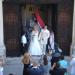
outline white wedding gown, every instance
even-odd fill
[[[30,55],[42,55],[42,51],[40,47],[40,45],[38,39],[38,31],[32,31],[31,36],[31,41],[29,47],[29,51]]]

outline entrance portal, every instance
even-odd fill
[[[26,29],[27,26],[29,30],[28,24],[29,25],[30,24],[30,20],[32,15],[32,12],[33,14],[35,9],[39,9],[40,13],[40,15],[42,19],[43,20],[45,25],[47,25],[49,30],[52,29],[54,31],[55,39],[55,43],[56,41],[59,45],[59,46],[63,51],[65,55],[69,55],[71,42],[72,40],[72,12],[73,8],[72,10],[73,3],[72,5],[66,4],[69,3],[68,0],[65,5],[64,3],[64,5],[61,3],[43,3],[39,4],[41,3],[36,4],[35,2],[30,4],[28,3],[24,4],[26,3],[6,2],[3,4],[3,10],[4,22],[3,20],[4,24],[4,40],[6,48],[6,55],[9,56],[18,56],[20,54],[21,46],[21,35],[22,33],[27,31],[27,27]],[[33,25],[32,23],[31,27]],[[65,7],[67,6],[68,8]]]

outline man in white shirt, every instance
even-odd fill
[[[45,26],[43,30],[42,28],[42,32],[41,30],[39,37],[41,46],[41,48],[44,55],[46,52],[46,47],[49,36],[50,38],[50,33],[48,29],[47,30],[47,26]]]

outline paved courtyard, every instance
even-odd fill
[[[4,67],[4,75],[9,75],[11,73],[14,75],[22,75],[23,68],[22,59],[21,57],[16,57],[12,58],[6,58],[6,63]]]

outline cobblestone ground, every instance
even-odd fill
[[[16,57],[12,58],[6,58],[6,63],[4,67],[4,74],[2,75],[9,75],[11,73],[14,75],[22,75],[23,70],[22,57]],[[65,57],[65,59],[67,59],[68,63],[70,58],[69,57]],[[36,60],[39,58],[35,57]]]

